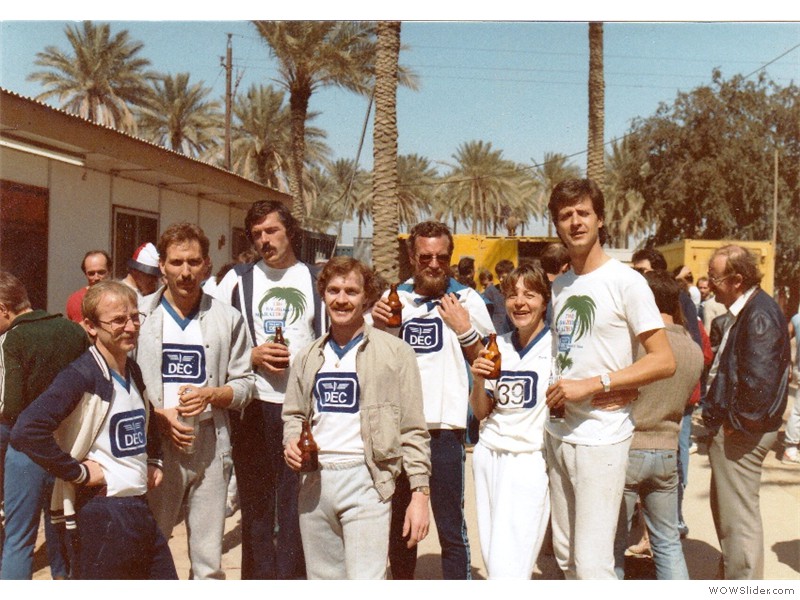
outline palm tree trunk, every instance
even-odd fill
[[[587,165],[587,176],[595,181],[602,190],[604,186],[605,173],[604,158],[604,78],[603,55],[603,22],[591,22],[589,26],[589,43],[590,57],[588,86],[589,104],[588,152]]]
[[[387,281],[397,281],[399,274],[399,245],[397,237],[399,220],[397,208],[398,197],[397,144],[398,133],[397,128],[396,99],[401,23],[397,21],[379,21],[377,25],[377,45],[375,65],[375,110],[373,148],[374,173],[373,180],[373,264],[375,271]]]
[[[303,198],[302,187],[305,152],[305,125],[310,95],[301,90],[292,90],[290,94],[291,146],[290,192],[293,200],[292,213],[302,225],[305,218],[310,212],[310,207],[306,207]]]

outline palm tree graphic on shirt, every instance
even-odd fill
[[[573,362],[569,355],[574,342],[578,341],[591,330],[594,321],[596,305],[593,299],[589,296],[577,295],[569,297],[556,318],[559,336],[559,351],[557,355],[557,363],[560,373],[572,366]],[[562,347],[566,347],[565,352],[560,351]],[[565,318],[562,322],[562,314]],[[562,327],[565,332],[562,334]]]
[[[263,307],[273,301],[282,302],[284,306],[284,311],[281,319],[284,325],[284,333],[286,325],[290,325],[297,321],[304,314],[307,303],[305,295],[296,288],[286,287],[273,287],[262,298],[258,306],[259,314],[263,314]],[[287,346],[290,340],[286,339]]]

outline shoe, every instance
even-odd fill
[[[791,465],[800,465],[800,453],[795,453],[794,455],[790,455],[784,451],[781,461],[782,464]]]
[[[652,558],[652,551],[648,542],[645,541],[631,546],[627,548],[625,552],[625,556],[640,558]]]

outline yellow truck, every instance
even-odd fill
[[[689,267],[696,282],[699,277],[707,276],[709,259],[716,249],[729,244],[736,244],[748,249],[756,255],[760,269],[763,275],[761,286],[768,294],[773,295],[774,287],[774,273],[775,261],[774,248],[771,242],[765,241],[709,240],[688,239],[656,247],[664,256],[670,271],[681,265],[685,265]]]

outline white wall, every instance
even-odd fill
[[[86,281],[79,267],[85,252],[90,249],[104,249],[110,253],[112,241],[112,207],[116,205],[158,214],[160,231],[179,220],[197,223],[203,228],[210,240],[210,253],[215,271],[230,259],[232,226],[242,227],[246,211],[166,189],[125,179],[122,175],[114,176],[2,147],[0,151],[0,177],[7,180],[49,189],[48,292],[48,312],[64,312],[67,297]],[[226,239],[223,248],[218,248],[221,235]]]

